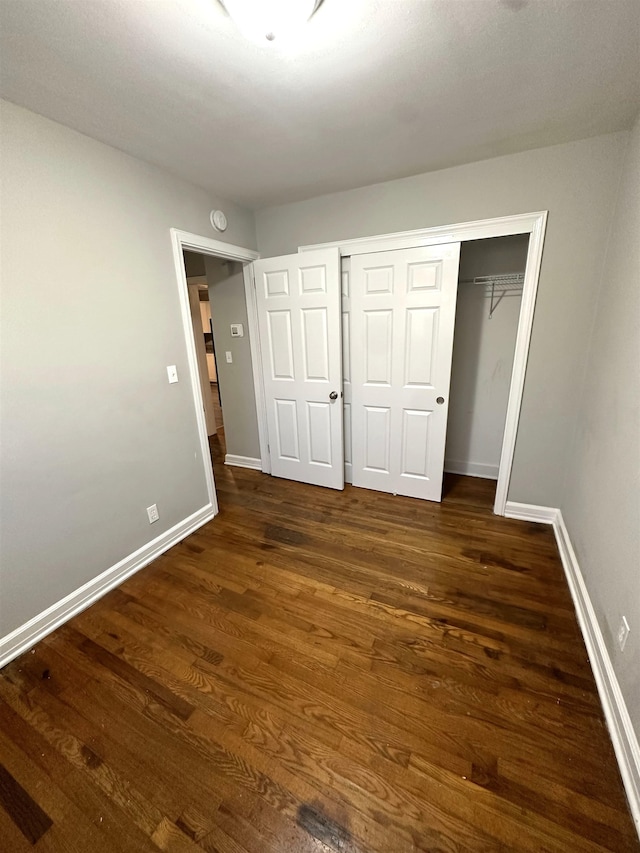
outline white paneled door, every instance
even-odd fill
[[[339,489],[344,488],[344,454],[342,400],[342,356],[340,302],[340,265],[338,249],[325,249],[299,254],[254,261],[254,270],[268,430],[271,471],[274,476]]]
[[[349,276],[350,296],[350,364],[345,369],[350,374],[352,479],[356,486],[436,501],[441,499],[460,246],[460,242],[443,245],[352,256]]]

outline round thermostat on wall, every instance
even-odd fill
[[[215,230],[222,232],[226,231],[227,225],[227,219],[225,215],[222,210],[212,210],[210,215],[210,219],[211,223]]]

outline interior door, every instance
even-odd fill
[[[352,469],[353,485],[436,501],[441,500],[460,246],[460,242],[443,245],[351,256],[350,289]]]
[[[342,369],[339,254],[337,249],[324,249],[292,255],[255,261],[254,270],[271,465],[271,472],[275,476],[337,489],[344,489],[344,467],[342,393]]]

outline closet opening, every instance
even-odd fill
[[[461,246],[445,456],[443,498],[453,491],[461,476],[479,478],[476,487],[480,496],[495,498],[513,367],[529,241],[529,234],[522,234],[476,240],[464,241]]]

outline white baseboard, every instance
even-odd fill
[[[215,509],[209,504],[199,510],[62,599],[4,637],[0,639],[0,668],[31,647],[48,634],[93,603],[114,587],[118,585],[214,517]]]
[[[553,524],[557,517],[559,510],[555,508],[520,503],[511,501],[507,501],[505,508],[505,517],[514,519]]]
[[[226,454],[225,459],[225,465],[240,467],[258,470],[262,471],[262,462],[260,458],[249,457],[229,454]]]
[[[446,459],[444,467],[445,472],[475,477],[498,480],[499,465]]]
[[[555,535],[564,569],[600,697],[609,731],[618,762],[636,829],[640,836],[640,746],[621,690],[582,574],[561,511],[557,510],[553,525]]]
[[[601,630],[560,509],[512,502],[506,502],[505,516],[511,518],[552,524],[561,559],[603,708],[609,732],[614,748],[636,829],[640,836],[640,747]]]

